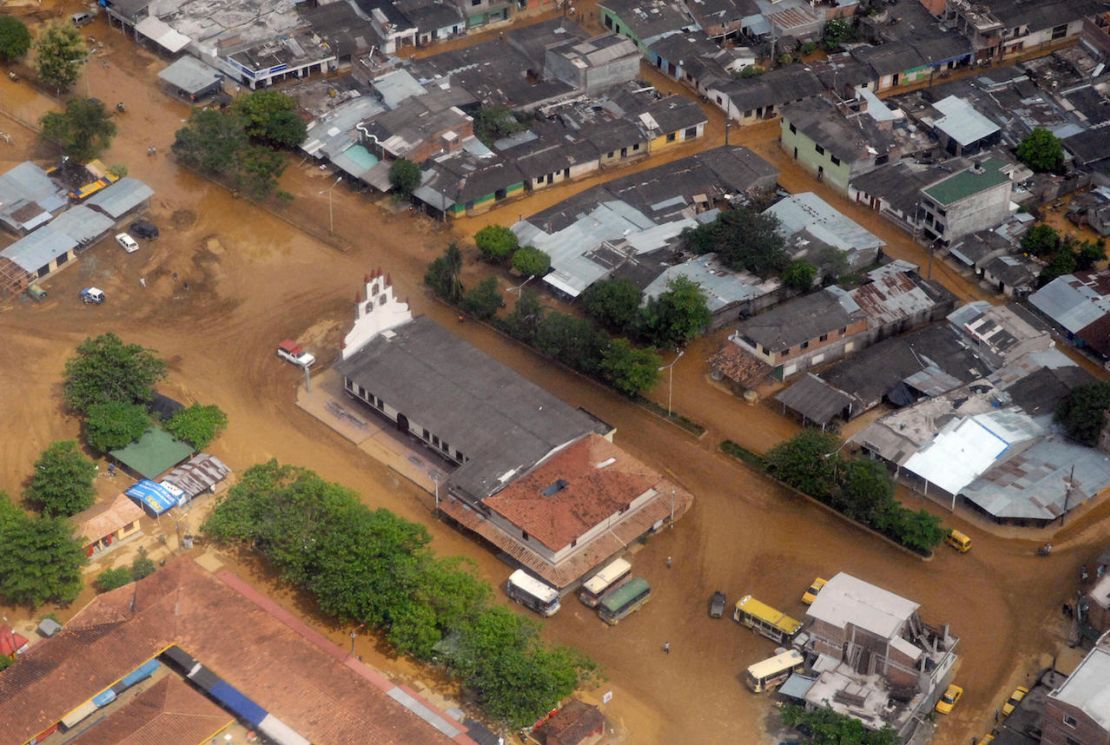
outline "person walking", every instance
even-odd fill
[[[669,641],[663,643],[663,651],[666,655],[670,653],[670,646]]]
[[[672,568],[672,558],[673,557],[669,556],[666,559],[666,565],[668,569]]]

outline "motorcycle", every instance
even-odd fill
[[[1037,555],[1042,556],[1047,556],[1051,553],[1052,549],[1052,545],[1050,543],[1046,543],[1037,549]]]
[[[1081,582],[1086,582],[1089,578],[1089,573],[1086,565],[1082,565],[1080,569],[1080,578]]]

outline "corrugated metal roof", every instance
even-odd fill
[[[399,69],[390,72],[372,81],[372,85],[382,98],[383,102],[388,109],[394,109],[401,103],[409,98],[422,95],[427,92],[415,77],[408,71],[404,69]]]
[[[93,243],[111,230],[115,224],[112,219],[83,205],[77,205],[59,215],[50,225],[52,229],[67,235],[79,245],[83,246]]]
[[[1029,297],[1029,302],[1040,311],[1071,333],[1076,333],[1110,313],[1110,295],[1100,294],[1098,282],[1087,283],[1075,275],[1065,275],[1055,279]]]
[[[964,147],[994,134],[1000,131],[999,126],[975,109],[974,105],[963,99],[952,95],[934,103],[933,107],[944,115],[934,122],[934,126]]]
[[[804,192],[786,197],[766,210],[764,214],[771,214],[778,218],[781,224],[780,232],[788,238],[803,230],[807,230],[816,238],[843,251],[862,251],[882,248],[886,243],[834,208],[814,193]]]
[[[0,252],[0,256],[10,260],[24,270],[33,273],[76,247],[78,243],[67,234],[55,229],[50,225],[46,225],[12,244]]]
[[[114,219],[118,219],[151,197],[154,192],[150,187],[140,180],[132,177],[125,177],[119,181],[107,187],[86,201],[86,205],[97,208]]]
[[[748,272],[735,272],[725,268],[717,262],[715,253],[709,253],[668,268],[647,286],[644,291],[645,298],[655,298],[665,291],[670,282],[679,277],[684,277],[698,284],[706,295],[707,305],[711,312],[716,312],[734,303],[763,296],[778,289],[782,284],[776,279],[762,280]]]
[[[176,61],[159,72],[158,77],[163,81],[177,88],[190,94],[195,95],[220,82],[223,76],[213,68],[192,56],[187,55],[181,57]]]
[[[853,397],[837,389],[810,373],[775,396],[775,400],[815,424],[823,426],[839,416],[847,416],[846,410],[853,404]]]

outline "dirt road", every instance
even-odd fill
[[[1049,561],[1032,556],[1036,539],[1003,541],[957,519],[948,521],[973,535],[976,549],[964,557],[945,551],[928,564],[874,540],[839,519],[784,493],[713,449],[724,436],[760,447],[781,439],[793,426],[760,407],[750,407],[705,384],[699,354],[691,353],[675,371],[675,406],[711,427],[701,442],[614,395],[475,324],[456,325],[449,310],[426,299],[419,284],[424,267],[451,237],[436,224],[371,209],[360,195],[335,190],[336,231],[352,249],[339,253],[270,214],[180,170],[164,155],[187,109],[150,85],[160,64],[97,23],[92,32],[115,47],[91,72],[91,88],[129,105],[106,163],[123,163],[157,190],[151,212],[163,231],[161,239],[128,256],[106,240],[46,284],[51,298],[40,306],[21,299],[0,310],[0,335],[6,342],[0,362],[0,432],[7,456],[0,463],[0,488],[17,494],[34,458],[51,440],[77,435],[77,423],[59,409],[59,381],[65,359],[84,336],[110,330],[154,348],[171,363],[168,394],[218,404],[229,414],[230,426],[213,451],[238,470],[270,457],[306,466],[359,491],[367,503],[428,524],[438,551],[472,557],[490,582],[501,582],[509,570],[475,543],[431,519],[429,498],[292,405],[298,373],[273,355],[274,343],[288,335],[303,339],[328,364],[350,319],[362,274],[373,267],[386,268],[417,311],[431,316],[573,405],[582,405],[617,426],[619,444],[677,478],[698,497],[694,507],[678,527],[653,538],[633,560],[657,590],[647,608],[611,629],[574,601],[545,626],[545,636],[574,645],[599,661],[618,694],[606,711],[627,725],[632,743],[754,742],[769,709],[767,699],[747,694],[738,679],[745,666],[772,653],[772,645],[727,621],[706,618],[706,598],[720,588],[734,601],[746,592],[800,616],[800,594],[814,576],[846,571],[917,600],[930,624],[951,623],[964,658],[958,678],[969,690],[964,704],[942,725],[939,743],[961,743],[983,731],[1004,690],[1027,672],[1026,663],[1059,639],[1058,607],[1076,571],[1108,532],[1092,518],[1069,525],[1069,538]],[[294,167],[283,185],[297,196],[289,212],[327,220],[322,175]],[[0,110],[31,121],[51,102],[0,78]],[[27,156],[33,140],[21,131],[12,146],[0,145],[3,168]],[[91,282],[105,288],[110,300],[97,308],[76,303],[76,291]],[[150,144],[160,148],[157,158],[144,154]],[[672,644],[670,656],[659,651],[664,640]]]

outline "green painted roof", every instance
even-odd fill
[[[187,444],[178,440],[162,429],[151,428],[139,440],[121,449],[110,451],[111,456],[133,471],[149,479],[153,479],[162,473],[184,461],[192,455],[193,449]]]
[[[1003,161],[991,158],[982,163],[982,172],[977,173],[970,169],[966,169],[950,176],[924,189],[924,193],[941,205],[948,205],[1006,182],[1009,177],[1000,170],[1006,165]]]
[[[649,588],[647,581],[639,577],[634,577],[617,589],[604,596],[601,602],[601,607],[610,612],[615,612],[645,590]]]

